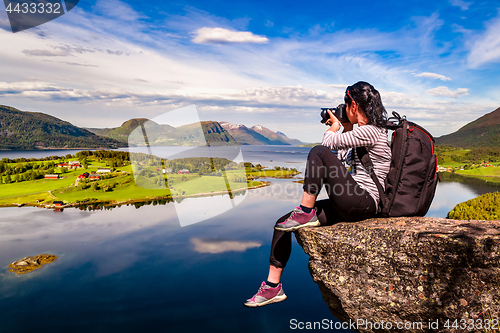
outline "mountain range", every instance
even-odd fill
[[[150,145],[206,145],[208,140],[210,145],[297,145],[303,142],[288,138],[283,132],[274,132],[260,125],[249,128],[244,125],[234,125],[226,122],[208,121],[201,122],[201,129],[198,123],[174,127],[169,125],[159,124],[144,118],[130,119],[117,128],[81,128],[58,118],[39,112],[21,111],[12,107],[0,105],[0,149],[30,150],[36,149],[73,148],[110,148],[125,147],[129,145],[144,145],[144,132]]]
[[[454,147],[467,148],[490,147],[500,147],[500,108],[497,109],[467,124],[455,132],[453,133],[436,138],[436,145],[446,145]]]
[[[298,140],[288,138],[283,132],[275,132],[265,127],[258,125],[249,128],[244,125],[237,125],[226,122],[206,121],[201,121],[201,132],[197,123],[180,126],[176,128],[169,125],[157,124],[152,121],[138,118],[126,121],[120,127],[99,129],[100,128],[88,128],[88,130],[98,135],[104,136],[118,140],[127,141],[132,145],[139,145],[144,144],[144,136],[142,131],[133,132],[137,127],[142,125],[147,136],[150,145],[206,145],[207,140],[211,145],[298,145],[303,143]]]
[[[250,128],[244,125],[237,125],[226,122],[220,122],[220,125],[239,143],[245,145],[299,145],[304,143],[300,141],[288,138],[283,132],[274,132],[260,125],[253,126]]]
[[[88,130],[98,135],[107,137],[126,142],[132,146],[140,146],[146,144],[145,139],[148,145],[155,146],[206,146],[208,141],[210,145],[236,145],[238,144],[227,131],[223,129],[219,123],[215,121],[207,121],[175,127],[165,124],[159,124],[147,119],[141,118],[126,121],[120,127],[99,129],[100,128],[88,128]]]
[[[61,119],[39,112],[21,111],[12,107],[0,105],[0,149],[15,149],[19,150],[69,148],[113,148],[144,144],[144,130],[150,145],[205,145],[207,140],[213,145],[302,145],[301,141],[289,138],[280,131],[276,132],[259,125],[248,127],[244,125],[237,125],[226,122],[208,121],[201,122],[201,127],[197,124],[192,124],[176,127],[158,124],[144,118],[130,119],[117,128],[81,128]],[[467,124],[453,133],[436,138],[436,144],[465,148],[488,147],[500,147],[500,108],[491,112]]]

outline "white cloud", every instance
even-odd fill
[[[449,81],[452,79],[443,75],[438,74],[429,72],[422,72],[424,73],[416,74],[415,75],[415,76],[420,77],[425,77],[430,78],[439,79],[443,81]]]
[[[498,17],[488,22],[486,31],[481,35],[472,37],[473,42],[471,44],[471,50],[467,60],[470,67],[473,68],[477,68],[485,64],[493,62],[500,62],[500,18]]]
[[[461,0],[451,0],[449,1],[452,6],[456,6],[460,7],[463,11],[468,10],[470,5],[472,4],[472,2],[468,2]]]
[[[459,88],[454,91],[450,90],[449,88],[444,86],[440,86],[432,89],[427,90],[426,93],[433,96],[449,97],[453,98],[457,98],[461,96],[468,95],[469,95],[468,90],[470,89],[464,88]]]
[[[205,240],[198,238],[192,238],[191,241],[194,244],[195,248],[194,250],[199,253],[209,253],[216,254],[214,253],[233,252],[243,252],[251,248],[259,247],[263,244],[253,241],[227,241],[209,240]]]
[[[360,80],[369,81],[380,91],[387,110],[401,111],[413,119],[436,122],[446,115],[452,118],[454,112],[461,115],[485,106],[469,105],[452,100],[436,101],[425,95],[426,86],[419,86],[412,73],[421,73],[428,68],[428,61],[448,50],[438,45],[433,34],[443,24],[437,14],[415,20],[415,27],[406,27],[394,32],[381,32],[374,29],[342,30],[311,37],[295,35],[289,38],[278,38],[265,47],[251,43],[242,47],[203,47],[201,53],[198,45],[186,42],[191,32],[202,27],[232,27],[242,32],[219,28],[224,32],[219,39],[208,33],[205,37],[198,35],[205,43],[229,43],[228,38],[222,38],[226,32],[237,34],[236,40],[268,39],[245,31],[245,27],[236,27],[230,21],[201,13],[193,18],[188,16],[169,18],[167,27],[149,26],[149,22],[128,20],[144,16],[125,6],[121,10],[128,15],[126,21],[84,11],[78,7],[59,19],[23,34],[13,34],[0,30],[0,36],[7,47],[1,48],[0,95],[4,103],[27,110],[39,110],[72,122],[79,126],[100,127],[114,127],[133,117],[153,117],[169,109],[196,103],[205,120],[224,120],[236,123],[259,124],[280,130],[300,124],[305,130],[285,134],[310,142],[312,136],[318,136],[319,107],[335,106],[342,101],[346,86]],[[458,98],[469,91],[436,91],[431,89],[429,93]],[[36,86],[31,85],[26,78],[32,76],[45,79]],[[436,129],[441,132],[450,129],[441,123]],[[388,59],[379,54],[387,52],[396,55]],[[68,57],[54,56],[53,52],[60,52]],[[446,66],[442,73],[452,73]],[[455,80],[461,79],[458,72]]]
[[[261,44],[266,43],[270,40],[264,36],[256,35],[251,32],[245,31],[236,31],[218,27],[219,28],[214,28],[204,27],[196,31],[196,37],[192,39],[193,42],[199,44],[215,44],[238,43],[254,43]]]
[[[9,22],[8,18],[4,18],[0,17],[0,29],[2,29],[11,32],[12,30],[11,31],[10,20]]]
[[[105,16],[119,18],[117,19],[128,21],[136,21],[142,18],[146,18],[146,16],[135,11],[131,6],[124,2],[117,0],[98,0],[94,6],[94,10],[100,13]]]

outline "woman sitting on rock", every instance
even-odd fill
[[[374,217],[377,211],[379,202],[379,194],[376,186],[353,148],[365,146],[374,165],[374,171],[382,185],[389,171],[391,152],[385,127],[387,116],[378,91],[367,82],[359,82],[347,88],[344,99],[347,106],[346,111],[349,122],[342,123],[344,130],[340,134],[341,122],[329,111],[330,119],[325,123],[331,127],[324,134],[322,145],[312,148],[308,156],[306,165],[303,197],[300,205],[291,212],[278,219],[275,225],[271,248],[269,275],[256,294],[243,304],[248,307],[257,307],[286,300],[280,280],[282,273],[291,253],[291,231],[306,227],[315,227],[321,225],[330,225],[341,221],[352,222]],[[329,199],[315,201],[324,184]],[[345,161],[351,168],[350,174],[341,161]],[[337,157],[331,150],[338,150]],[[358,127],[353,129],[353,124],[358,124]]]

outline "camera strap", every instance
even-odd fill
[[[377,188],[379,193],[380,200],[379,207],[379,211],[381,211],[386,197],[385,192],[379,180],[374,171],[373,163],[367,151],[366,147],[356,147],[355,149],[358,156],[362,164],[369,173]]]

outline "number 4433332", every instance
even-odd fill
[[[13,7],[11,2],[6,8],[6,12],[10,13],[15,12],[15,13],[32,14],[58,14],[62,13],[61,10],[61,3],[45,3],[41,2],[39,3],[18,3]]]

